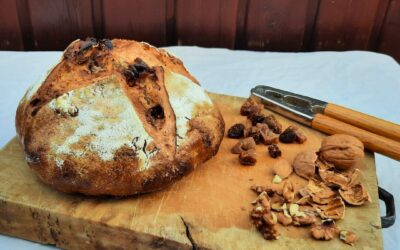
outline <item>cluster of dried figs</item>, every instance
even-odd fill
[[[339,230],[335,221],[345,218],[345,205],[359,206],[371,201],[370,197],[366,189],[359,179],[360,171],[353,166],[364,157],[364,146],[357,138],[347,135],[338,134],[324,138],[319,152],[309,151],[299,152],[291,165],[286,161],[279,162],[273,168],[275,175],[272,182],[277,183],[283,182],[283,188],[279,189],[272,186],[254,186],[250,188],[258,194],[257,199],[251,203],[254,205],[250,215],[251,221],[262,234],[265,239],[278,239],[279,234],[275,224],[279,223],[284,226],[311,226],[310,232],[312,237],[318,240],[330,240],[338,236],[345,243],[352,245],[356,242],[357,238],[356,234],[347,230]],[[308,184],[295,190],[288,178],[293,172],[303,178],[308,180]]]
[[[307,139],[303,133],[295,126],[290,126],[282,132],[282,125],[277,120],[274,115],[265,115],[261,112],[264,108],[263,105],[257,102],[254,98],[250,97],[242,106],[240,110],[240,114],[247,117],[248,125],[238,123],[229,128],[227,135],[230,138],[241,140],[230,150],[234,154],[238,154],[239,162],[243,165],[255,165],[257,161],[256,156],[255,148],[257,144],[262,144],[267,145],[269,155],[273,158],[281,157],[282,153],[278,146],[278,141],[285,143],[304,143]]]

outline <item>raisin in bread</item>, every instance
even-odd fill
[[[128,195],[159,190],[179,179],[216,154],[224,134],[224,122],[219,111],[207,94],[194,77],[186,70],[181,61],[164,50],[153,47],[146,43],[124,40],[97,40],[92,38],[85,40],[76,40],[67,47],[60,62],[52,69],[41,83],[29,89],[21,101],[16,114],[16,129],[29,165],[38,175],[42,181],[59,190],[66,192],[77,192],[89,195]]]

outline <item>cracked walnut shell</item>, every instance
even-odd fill
[[[361,183],[359,183],[354,185],[347,190],[339,190],[340,195],[343,199],[345,201],[349,204],[358,206],[364,204],[366,200],[367,201],[371,202],[371,199],[369,194],[365,188]]]
[[[334,134],[336,135],[329,136],[323,139],[319,153],[320,157],[328,162],[334,164],[337,169],[344,170],[348,169],[355,165],[356,162],[364,157],[364,145],[360,140],[355,137],[349,135],[341,134]]]
[[[315,152],[311,150],[307,150],[307,151],[300,152],[296,157],[293,162],[293,167],[296,174],[303,178],[308,179],[312,178],[314,176],[316,167],[315,167],[317,159],[317,156]]]
[[[280,159],[274,164],[273,169],[273,173],[283,179],[284,179],[290,176],[290,175],[293,171],[292,165],[286,160],[284,159]]]

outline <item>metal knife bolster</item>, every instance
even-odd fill
[[[284,116],[294,120],[307,126],[311,126],[311,123],[316,113],[324,113],[324,110],[327,104],[327,102],[305,96],[282,90],[273,88],[268,86],[259,85],[251,89],[251,95],[257,98],[267,108]]]

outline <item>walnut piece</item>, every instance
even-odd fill
[[[281,224],[285,226],[289,226],[288,225],[292,224],[293,220],[291,216],[286,215],[282,212],[278,212],[280,213],[277,213],[277,221]]]
[[[286,130],[281,133],[279,137],[279,141],[283,143],[292,143],[296,142],[301,144],[305,142],[307,139],[307,137],[295,126],[289,126]]]
[[[291,182],[290,181],[286,181],[284,184],[282,194],[286,201],[290,203],[294,201],[294,194],[295,196],[294,188]]]
[[[273,173],[283,179],[284,179],[290,176],[293,171],[293,169],[291,165],[287,160],[283,159],[279,159],[273,166]]]
[[[354,185],[347,190],[339,190],[340,195],[343,199],[345,201],[349,204],[357,206],[362,205],[367,201],[371,202],[371,199],[369,194],[365,188],[361,183],[359,183]]]
[[[314,238],[318,240],[330,240],[337,236],[339,232],[339,231],[334,221],[335,220],[323,220],[321,224],[317,225],[314,225],[311,229],[311,233],[313,237]]]
[[[256,154],[254,149],[249,149],[251,150],[244,151],[239,154],[239,160],[240,164],[247,166],[251,166],[256,164],[257,160],[256,159]]]
[[[293,225],[296,226],[308,226],[314,224],[317,220],[315,216],[311,214],[307,214],[304,216],[293,216]]]
[[[358,161],[364,157],[364,146],[362,142],[355,137],[349,135],[341,134],[334,134],[336,135],[329,136],[323,139],[319,153],[320,157],[326,161],[332,163],[337,169],[344,170],[348,169],[355,165],[357,161]]]
[[[310,178],[314,177],[315,173],[316,167],[315,167],[317,159],[317,156],[315,152],[311,150],[307,150],[307,151],[300,152],[295,158],[293,162],[293,168],[297,175],[306,179],[310,179]]]
[[[269,199],[268,195],[264,192],[259,195],[255,204],[255,205],[250,214],[251,221],[252,223],[262,235],[265,239],[269,240],[273,240],[278,239],[280,235],[275,226],[277,222],[277,218],[275,214],[271,210]]]
[[[340,240],[341,240],[345,243],[351,245],[352,247],[357,240],[358,240],[358,236],[353,232],[345,230],[341,230],[339,236]],[[279,222],[279,218],[278,216],[278,220]]]
[[[256,145],[254,140],[252,137],[248,137],[244,139],[239,141],[231,150],[232,153],[235,154],[239,154],[243,152],[244,151],[251,150],[249,149],[254,149]]]
[[[274,194],[274,190],[270,187],[264,186],[253,185],[249,188],[252,190],[256,193],[259,194],[263,193],[261,192],[266,192],[267,194],[272,196]]]

